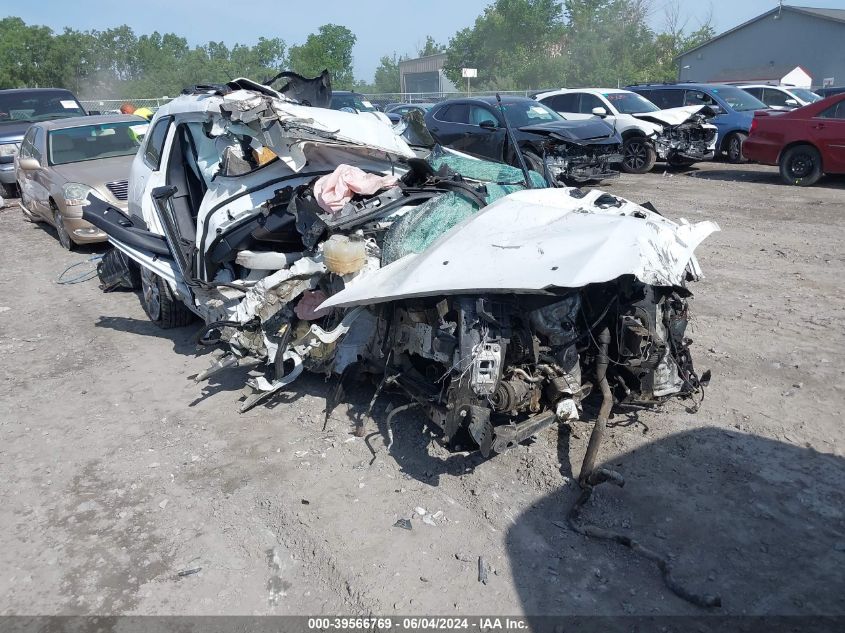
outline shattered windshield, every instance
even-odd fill
[[[765,109],[769,108],[764,103],[743,90],[732,86],[712,88],[713,93],[720,97],[734,110],[739,112]]]
[[[817,101],[821,100],[821,97],[813,92],[807,89],[799,88],[790,88],[789,91],[795,96],[804,101],[808,103],[813,103]]]
[[[559,114],[543,104],[532,100],[509,102],[503,104],[505,114],[509,123],[513,126],[518,128],[526,126],[564,120]]]
[[[34,122],[66,117],[84,116],[87,114],[69,92],[62,91],[8,93],[0,95],[0,124],[16,122]]]
[[[619,113],[626,114],[632,114],[659,111],[659,108],[651,102],[640,95],[632,92],[620,92],[618,93],[603,93],[603,95]]]
[[[136,122],[130,121],[84,126],[50,131],[48,136],[49,165],[58,165],[135,154],[148,126],[147,122]]]

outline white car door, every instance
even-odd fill
[[[134,158],[130,174],[130,190],[128,202],[129,215],[141,217],[147,224],[150,231],[160,234],[163,232],[152,204],[151,192],[154,188],[166,185],[166,160],[174,134],[173,117],[165,115],[152,123],[144,140],[144,144]]]

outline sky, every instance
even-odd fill
[[[471,25],[491,0],[316,0],[312,2],[276,0],[145,0],[130,3],[119,0],[85,0],[74,2],[66,0],[0,0],[0,17],[18,16],[28,24],[46,25],[59,32],[66,26],[80,30],[101,29],[127,24],[137,33],[173,32],[186,38],[191,45],[221,40],[230,46],[236,43],[254,44],[260,36],[282,38],[288,46],[301,43],[322,24],[331,23],[344,25],[357,35],[358,40],[353,52],[356,78],[371,81],[381,56],[394,53],[415,55],[428,34],[445,44],[456,31]],[[708,14],[712,12],[712,24],[719,33],[777,6],[777,0],[653,0],[651,26],[659,31],[663,27],[666,5],[678,1],[690,29],[695,29]],[[787,0],[786,4],[845,9],[845,0]]]

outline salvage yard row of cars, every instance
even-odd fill
[[[653,406],[672,398],[699,398],[710,374],[696,372],[686,331],[691,284],[701,277],[693,250],[719,226],[712,222],[675,222],[652,209],[604,192],[572,187],[613,176],[615,164],[640,173],[659,159],[679,168],[741,145],[758,161],[780,163],[786,181],[805,185],[825,171],[845,171],[845,94],[786,112],[770,110],[736,87],[669,84],[634,86],[629,90],[559,90],[523,97],[453,99],[405,111],[396,125],[357,107],[357,96],[332,93],[327,76],[309,79],[289,74],[280,89],[241,78],[223,85],[194,87],[158,110],[150,122],[135,116],[87,116],[72,95],[49,91],[7,96],[0,119],[29,123],[13,162],[25,218],[54,224],[62,246],[107,239],[114,248],[105,253],[99,272],[103,287],[138,289],[147,317],[165,329],[202,319],[197,340],[222,352],[198,381],[252,359],[264,369],[249,376],[242,412],[272,397],[306,371],[339,377],[373,374],[380,388],[401,392],[441,430],[446,442],[490,454],[506,451],[551,424],[578,419],[591,395],[598,406],[596,446],[612,407]],[[591,474],[596,451],[590,448],[581,477]]]
[[[240,412],[272,399],[307,371],[338,379],[337,395],[349,379],[370,377],[377,386],[371,403],[388,390],[407,399],[385,421],[413,406],[425,415],[450,448],[489,456],[509,450],[551,425],[596,417],[579,478],[586,491],[605,481],[621,482],[620,475],[595,465],[610,411],[657,406],[673,398],[686,400],[695,411],[711,374],[695,368],[689,336],[691,287],[703,274],[693,251],[719,226],[710,220],[691,223],[600,190],[570,186],[613,176],[616,163],[638,172],[658,159],[680,167],[714,157],[733,116],[754,100],[717,88],[684,87],[683,104],[661,109],[633,91],[561,90],[538,95],[538,99],[483,97],[447,100],[425,108],[407,108],[396,125],[356,106],[358,97],[344,93],[335,99],[327,76],[309,79],[287,73],[280,88],[242,78],[224,84],[190,87],[147,120],[132,116],[82,116],[76,100],[46,93],[7,102],[0,119],[30,122],[13,160],[25,218],[54,224],[63,246],[106,238],[111,245],[97,268],[103,290],[136,289],[148,318],[164,329],[195,323],[197,344],[219,350],[215,360],[195,378],[198,384],[221,372],[235,372],[246,382]],[[844,148],[845,94],[784,113],[764,110],[756,115],[747,147],[776,145],[779,133],[792,142],[807,119],[831,140],[814,154],[786,148],[795,184],[833,166],[825,152]],[[716,104],[699,102],[710,93]]]

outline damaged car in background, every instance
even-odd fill
[[[442,145],[475,156],[518,166],[521,157],[530,169],[544,175],[552,186],[574,185],[611,178],[619,175],[618,166],[622,161],[622,139],[610,125],[598,119],[587,121],[568,121],[542,103],[524,97],[504,96],[499,104],[496,97],[479,97],[448,100],[440,103],[426,112],[425,123],[434,139]]]
[[[537,94],[533,97],[569,120],[585,120],[599,118],[612,125],[620,134],[623,140],[623,150],[622,171],[639,174],[649,172],[657,160],[666,161],[671,167],[687,167],[697,162],[712,160],[715,155],[717,136],[717,127],[708,122],[716,114],[711,107],[703,105],[677,107],[662,110],[642,96],[634,92],[620,89],[564,89]]]
[[[718,226],[712,222],[675,222],[648,208],[597,190],[549,187],[542,174],[436,147],[423,156],[380,120],[302,104],[260,84],[243,79],[185,94],[158,110],[133,166],[128,214],[92,194],[84,210],[84,218],[107,233],[118,254],[141,266],[142,302],[149,317],[164,328],[186,324],[197,314],[203,321],[197,341],[223,351],[197,382],[251,359],[263,370],[249,378],[242,412],[273,396],[306,371],[341,377],[374,375],[378,390],[403,394],[409,403],[390,414],[416,406],[431,419],[451,446],[476,447],[485,455],[503,452],[554,423],[578,419],[591,392],[601,405],[595,428],[599,438],[612,406],[652,406],[671,398],[700,397],[706,378],[695,372],[686,328],[690,318],[690,284],[702,274],[692,251]]]

